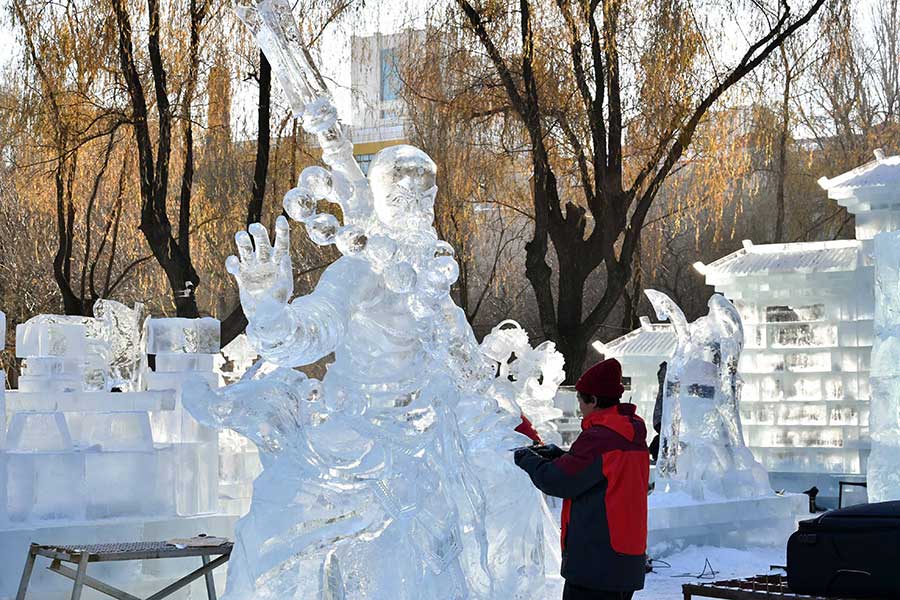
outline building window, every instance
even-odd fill
[[[401,83],[399,75],[396,49],[393,48],[381,49],[380,56],[380,71],[381,75],[380,98],[382,102],[393,101],[398,98]]]
[[[365,175],[368,175],[369,166],[375,154],[362,154],[354,156],[361,169]]]

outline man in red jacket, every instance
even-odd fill
[[[556,451],[545,452],[524,448],[516,451],[515,463],[529,474],[535,486],[548,495],[564,498],[561,525],[562,557],[561,573],[566,581],[562,600],[629,600],[635,590],[643,589],[647,530],[647,498],[649,474],[649,454],[646,442],[646,426],[631,404],[619,404],[624,388],[621,382],[621,365],[613,358],[595,365],[583,374],[575,385],[583,418],[581,433],[568,452]]]

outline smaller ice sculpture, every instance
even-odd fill
[[[872,442],[871,452],[868,459],[867,490],[870,503],[900,499],[900,232],[879,233],[874,239],[875,285],[875,307],[874,340],[871,365],[871,406],[869,424]]]
[[[39,315],[16,327],[17,356],[24,359],[23,374],[20,378],[20,388],[24,391],[107,391],[115,387],[123,391],[138,391],[143,356],[140,347],[143,306],[139,303],[133,309],[112,300],[98,300],[94,306],[94,317],[55,315]]]
[[[731,303],[719,294],[714,294],[708,302],[709,314],[689,324],[682,311],[666,294],[653,290],[645,290],[659,320],[671,320],[677,336],[676,353],[669,363],[665,383],[660,453],[657,465],[659,479],[665,481],[668,491],[686,491],[699,500],[711,497],[742,498],[772,494],[767,473],[744,444],[739,407],[741,380],[736,369],[743,346],[743,329],[740,315]]]
[[[565,378],[564,357],[557,351],[554,342],[547,341],[534,348],[530,345],[528,333],[515,321],[507,320],[498,324],[482,341],[481,348],[485,355],[497,363],[497,378],[493,385],[493,394],[501,405],[509,411],[516,411],[516,405],[527,416],[545,443],[562,444],[562,439],[554,421],[563,415],[563,411],[555,407],[554,399],[559,386]]]

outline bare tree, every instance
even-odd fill
[[[160,8],[158,0],[148,0],[146,5],[149,22],[146,48],[150,61],[155,100],[158,133],[155,150],[151,133],[148,103],[135,55],[131,20],[126,0],[112,0],[119,36],[118,50],[121,70],[125,80],[130,100],[131,120],[138,157],[141,200],[141,219],[140,228],[155,258],[165,273],[172,291],[177,315],[184,317],[199,317],[195,291],[200,280],[189,255],[189,242],[181,243],[173,229],[167,206],[169,179],[169,166],[172,149],[171,133],[173,116],[167,84],[167,75],[162,56],[160,34]],[[190,203],[189,181],[188,191],[178,209],[183,213],[189,213]],[[192,46],[200,41],[193,39],[193,32],[202,13],[192,9]],[[186,230],[181,237],[187,240]]]
[[[644,121],[643,139],[626,139],[627,111],[622,51],[627,48],[628,3],[618,0],[557,0],[555,15],[528,0],[504,3],[478,3],[467,0],[455,0],[467,26],[485,52],[493,73],[528,141],[531,160],[534,233],[526,248],[526,275],[535,293],[543,331],[564,353],[570,382],[581,372],[589,340],[612,313],[630,282],[645,220],[661,186],[685,154],[700,123],[717,100],[752,71],[813,17],[825,0],[817,0],[795,18],[791,6],[784,0],[773,9],[774,21],[747,48],[735,65],[715,74],[709,89],[698,93],[678,72],[696,59],[702,36],[686,34],[691,28],[690,3],[653,3],[657,19],[645,44],[655,50],[656,89],[665,91],[669,98],[669,110]],[[564,158],[577,164],[578,202],[571,195],[573,189],[557,177],[559,148],[550,142],[558,131],[571,151]],[[569,83],[579,108],[555,115],[552,97]],[[584,307],[586,282],[596,272],[602,272],[606,282],[600,298],[590,306]],[[566,68],[553,51],[554,43],[563,38],[570,58]],[[629,143],[642,144],[650,150],[640,155],[639,165],[629,160]],[[547,259],[552,242],[557,266],[555,274]],[[586,213],[592,213],[594,225],[589,231]],[[640,131],[642,124],[636,121],[628,126]],[[508,41],[516,29],[515,45]]]
[[[106,52],[112,45],[108,17],[73,2],[62,9],[50,3],[27,4],[16,0],[10,6],[15,24],[21,33],[25,51],[22,64],[27,75],[33,74],[36,85],[21,88],[19,111],[23,143],[14,154],[20,172],[28,174],[30,190],[41,189],[36,181],[42,178],[44,165],[52,165],[56,220],[57,246],[53,258],[53,276],[62,297],[63,309],[67,314],[90,315],[96,300],[111,295],[145,260],[132,260],[115,273],[115,266],[120,254],[118,246],[128,158],[115,153],[124,119],[114,104],[104,104],[103,89],[108,82]],[[103,195],[113,196],[113,203],[100,202]],[[77,249],[80,231],[82,250]],[[116,162],[120,163],[117,176],[114,171]]]

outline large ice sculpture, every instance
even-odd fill
[[[874,340],[871,363],[871,404],[869,426],[872,442],[871,452],[868,461],[867,487],[869,502],[877,502],[900,499],[900,358],[900,272],[900,232],[879,233],[874,239],[875,275],[875,307]]]
[[[657,464],[659,483],[664,482],[669,491],[682,490],[699,499],[714,497],[740,498],[771,494],[768,475],[745,445],[741,428],[739,405],[741,381],[736,369],[743,345],[743,331],[740,316],[732,304],[718,293],[710,297],[708,315],[689,323],[680,309],[666,294],[653,290],[644,290],[659,319],[671,321],[677,336],[676,351],[668,366],[665,384],[660,451]]]
[[[343,255],[323,273],[314,292],[288,302],[293,292],[288,221],[277,219],[274,246],[260,223],[236,236],[239,257],[230,257],[225,266],[237,279],[251,343],[268,363],[250,370],[241,381],[216,392],[198,384],[185,390],[184,403],[198,419],[213,426],[233,428],[258,444],[263,471],[255,482],[251,510],[237,525],[236,548],[229,565],[228,598],[236,600],[272,598],[383,599],[543,598],[544,568],[553,569],[558,558],[545,552],[556,530],[541,496],[513,466],[508,450],[529,441],[513,431],[521,411],[512,395],[497,403],[497,363],[482,352],[462,311],[449,296],[459,271],[450,245],[438,239],[433,227],[436,167],[427,154],[407,145],[384,149],[372,159],[367,180],[355,161],[327,89],[310,61],[286,1],[266,1],[238,13],[257,37],[305,130],[317,135],[330,169],[307,167],[283,201],[289,217],[304,223],[311,239],[320,245],[335,244]],[[333,353],[334,359],[321,383],[290,368],[308,364]],[[334,204],[342,217],[316,210],[320,200]]]

